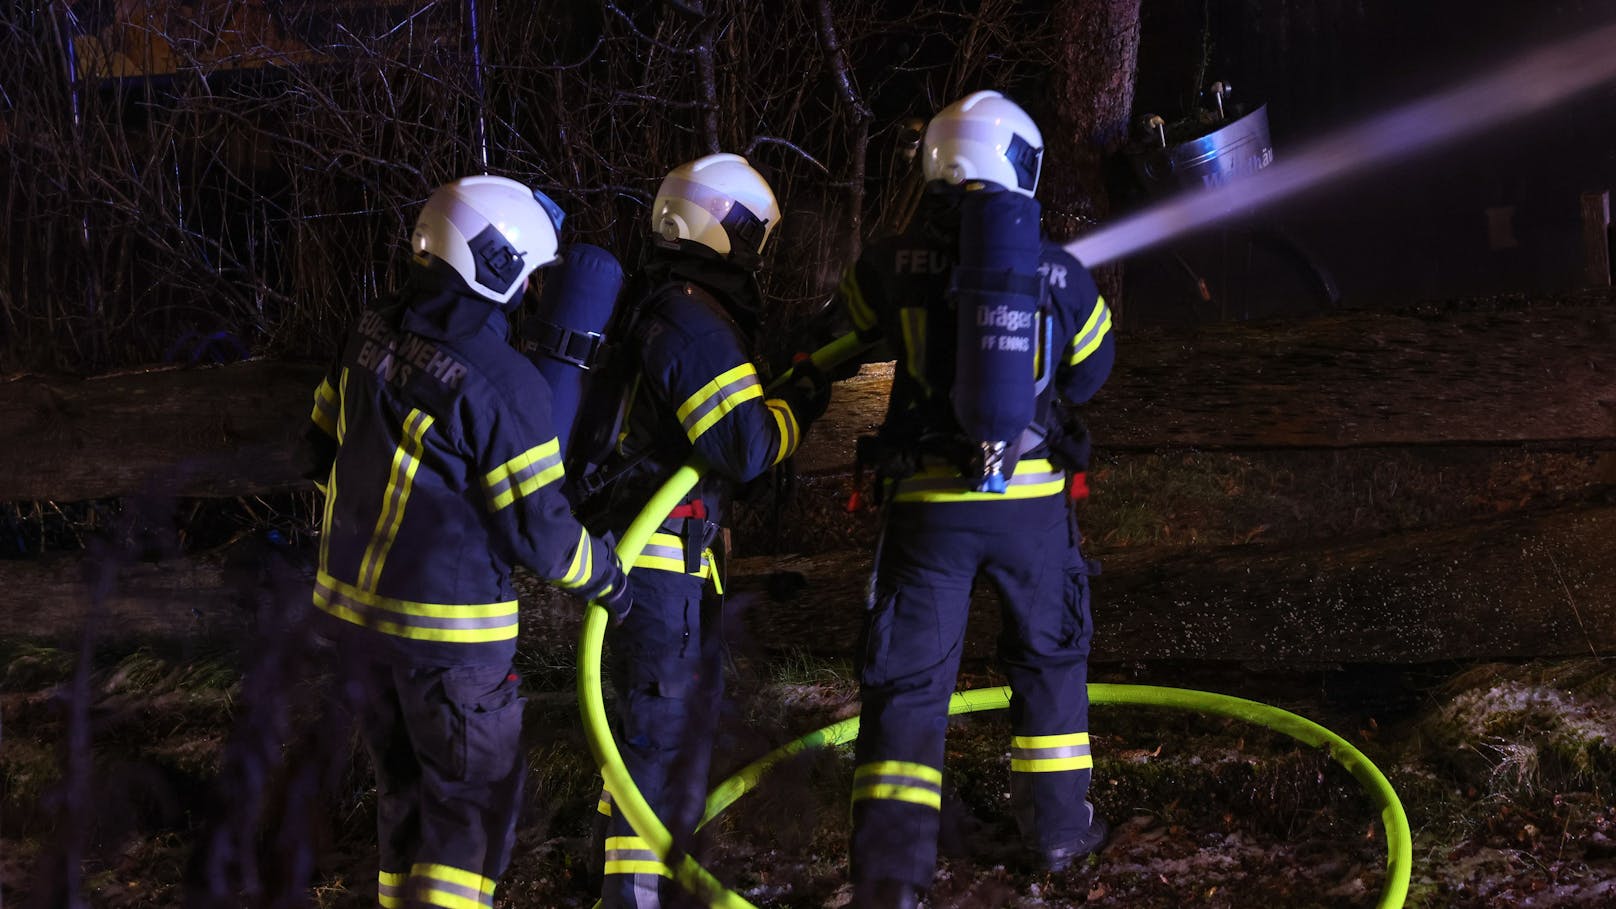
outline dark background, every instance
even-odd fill
[[[1432,148],[1421,155],[1304,196],[1262,217],[1280,223],[1335,276],[1345,306],[1395,305],[1415,300],[1496,294],[1561,292],[1579,287],[1583,274],[1581,193],[1616,189],[1616,89],[1606,86],[1500,129]],[[1494,70],[1499,63],[1583,28],[1616,20],[1616,4],[1609,2],[1489,2],[1372,0],[1152,2],[1144,2],[1135,117],[1154,111],[1170,121],[1208,100],[1195,91],[1220,79],[1234,87],[1234,100],[1251,106],[1266,101],[1276,160],[1357,121]],[[1129,276],[1128,314],[1138,321],[1240,316],[1248,304],[1255,314],[1288,315],[1317,310],[1310,301],[1274,302],[1269,310],[1238,286],[1249,247],[1240,231],[1230,229],[1178,244],[1174,248],[1232,298],[1194,307],[1185,303],[1190,282],[1159,255],[1134,259]],[[1291,268],[1258,250],[1249,273],[1279,297],[1295,287]],[[1489,209],[1507,226],[1517,245],[1496,247],[1489,230]]]

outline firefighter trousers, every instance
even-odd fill
[[[608,666],[617,697],[615,733],[626,768],[646,800],[672,833],[676,852],[692,852],[695,828],[703,813],[712,748],[723,691],[723,650],[719,626],[720,600],[707,595],[708,582],[699,576],[658,569],[639,569],[628,575],[634,605],[622,625],[608,632]],[[651,909],[685,904],[682,892],[672,881],[668,866],[659,861],[620,813],[613,810],[610,794],[603,790],[596,827],[597,855],[604,873],[601,904],[604,909]]]
[[[939,830],[947,704],[956,684],[973,581],[980,574],[997,591],[1003,616],[997,656],[1014,692],[1010,701],[1012,802],[1027,848],[1044,853],[1070,847],[1088,835],[1090,814],[1085,803],[1092,769],[1088,732],[1087,663],[1091,634],[1087,561],[1080,555],[1078,530],[1063,494],[1039,498],[993,502],[900,503],[892,506],[878,558],[873,600],[861,637],[858,665],[862,703],[852,798],[851,874],[855,883],[891,879],[925,890],[934,874]]]
[[[350,690],[357,701],[363,742],[372,760],[377,781],[377,816],[380,853],[378,904],[385,909],[492,907],[494,885],[511,860],[526,763],[521,750],[523,698],[518,695],[519,679],[508,663],[446,667],[413,667],[350,661]]]

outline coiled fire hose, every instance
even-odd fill
[[[1088,686],[1091,704],[1163,707],[1230,717],[1263,726],[1309,746],[1324,749],[1358,781],[1380,811],[1388,852],[1387,877],[1376,909],[1398,909],[1404,905],[1412,867],[1412,836],[1405,811],[1387,778],[1364,754],[1338,735],[1312,721],[1274,706],[1216,693],[1164,687],[1094,683]],[[578,696],[588,744],[613,799],[614,810],[620,811],[652,851],[668,866],[675,881],[715,909],[755,909],[751,903],[725,886],[687,854],[674,854],[671,834],[645,800],[624,765],[605,711],[601,674],[601,654],[609,616],[605,608],[592,602],[585,615],[578,653]],[[802,736],[751,763],[718,785],[708,797],[703,823],[711,819],[756,785],[770,768],[797,753],[855,740],[859,719],[855,716]],[[703,476],[702,466],[692,462],[678,469],[654,494],[615,547],[625,571],[631,570],[653,533]],[[1008,707],[1010,690],[1005,687],[956,692],[949,701],[950,716]],[[864,348],[851,333],[814,352],[813,363],[826,369],[846,361]]]

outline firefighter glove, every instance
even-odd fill
[[[611,588],[595,600],[607,609],[612,618],[612,623],[614,627],[622,624],[632,609],[633,603],[625,579]]]
[[[816,420],[823,415],[829,405],[831,394],[831,382],[822,370],[807,355],[799,355],[793,365],[791,379],[778,395],[791,406],[793,414],[803,426]]]
[[[612,569],[608,583],[593,599],[605,608],[611,616],[613,625],[620,625],[625,620],[632,608],[632,600],[630,596],[627,576],[622,570],[615,553],[611,557]]]

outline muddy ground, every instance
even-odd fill
[[[1060,874],[1032,873],[1015,850],[1006,789],[1008,725],[1001,713],[957,718],[950,729],[943,859],[929,906],[1374,906],[1384,882],[1385,836],[1369,800],[1347,773],[1323,755],[1249,724],[1157,710],[1101,707],[1094,711],[1097,763],[1093,800],[1117,827],[1111,846],[1085,866]],[[1352,740],[1384,770],[1401,796],[1413,826],[1415,859],[1409,905],[1430,907],[1607,906],[1616,895],[1616,666],[1590,659],[1461,667],[1341,667],[1308,671],[1205,665],[1099,666],[1097,680],[1196,687],[1266,700],[1318,720]],[[243,729],[268,722],[233,653],[177,653],[155,642],[133,651],[102,650],[91,680],[89,722],[94,757],[82,782],[83,830],[60,823],[74,795],[63,783],[64,714],[75,654],[36,646],[6,648],[2,878],[7,906],[39,905],[73,835],[83,836],[82,882],[89,906],[181,906],[183,873],[198,843],[243,824]],[[287,829],[303,836],[312,860],[313,906],[368,906],[373,898],[372,791],[341,719],[320,716],[316,675],[299,687],[300,705],[262,772],[263,891],[243,893],[238,905],[272,905]],[[758,906],[842,906],[847,902],[844,858],[852,755],[834,748],[782,766],[708,829],[700,855],[719,876]],[[583,855],[597,788],[568,688],[570,669],[562,652],[535,646],[525,653],[530,781],[516,862],[501,890],[501,907],[588,906]],[[743,656],[735,664],[718,768],[720,775],[796,735],[857,710],[848,663],[789,653]],[[331,773],[299,822],[285,799],[316,765]],[[978,665],[964,673],[962,687],[986,687],[1002,681]],[[559,610],[530,615],[562,633],[570,623]]]

